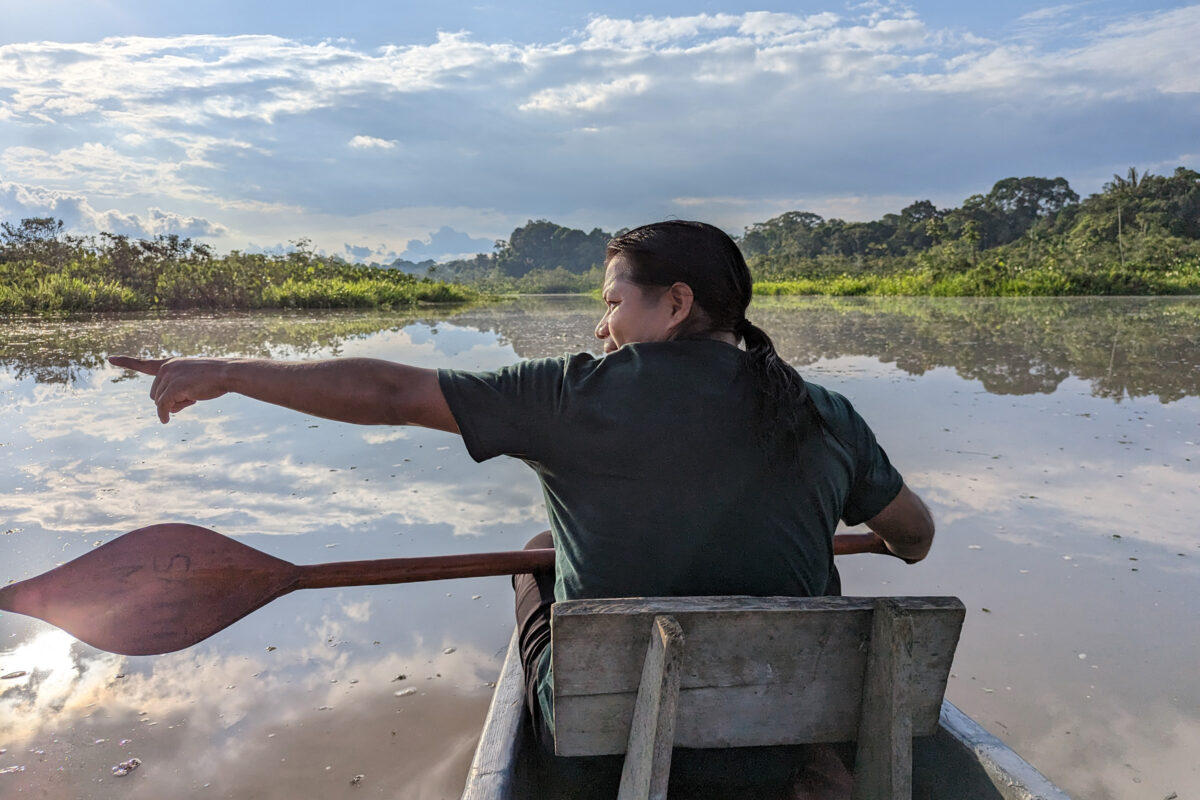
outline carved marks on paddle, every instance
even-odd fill
[[[155,553],[146,562],[113,567],[113,572],[119,576],[118,582],[135,590],[148,591],[148,585],[157,587],[149,591],[152,596],[158,599],[147,606],[141,622],[149,625],[144,635],[152,641],[170,641],[189,629],[189,616],[187,608],[189,604],[188,581],[192,568],[192,558],[186,553],[168,553]],[[153,584],[145,584],[146,578],[152,578]],[[142,571],[149,569],[149,576]]]
[[[143,564],[137,564],[135,565],[119,566],[113,568],[113,572],[120,576],[119,581],[123,583],[128,583],[128,578],[143,569]]]
[[[188,572],[191,568],[191,560],[189,556],[185,554],[175,554],[169,558],[157,556],[154,557],[153,566],[154,571],[159,574],[160,579],[165,580],[178,580],[174,577],[163,578],[161,573]]]

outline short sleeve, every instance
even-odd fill
[[[876,516],[898,495],[903,485],[903,478],[891,464],[884,450],[877,443],[869,428],[864,426],[870,444],[864,442],[859,471],[843,509],[842,517],[847,525],[858,525]]]
[[[536,460],[551,433],[548,429],[556,418],[562,395],[565,360],[560,358],[529,360],[491,372],[474,372],[444,369],[438,369],[439,384],[458,426],[469,454],[478,462],[500,455],[507,455]]]
[[[842,518],[847,525],[858,525],[876,516],[898,495],[904,483],[901,475],[891,464],[886,453],[878,443],[872,430],[846,398],[835,392],[825,391],[825,401],[831,414],[824,414],[826,421],[836,425],[836,436],[846,448],[852,451],[854,470],[850,489],[843,507]]]

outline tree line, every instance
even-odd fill
[[[736,240],[749,263],[759,294],[1051,295],[1080,294],[1200,294],[1200,173],[1180,166],[1170,176],[1128,170],[1083,200],[1063,177],[1010,177],[996,182],[988,193],[972,195],[956,208],[939,208],[923,199],[873,221],[851,222],[794,210],[746,227]],[[84,237],[68,232],[60,219],[47,217],[0,223],[0,313],[51,310],[128,310],[148,308],[397,306],[468,299],[480,292],[586,292],[600,288],[606,243],[621,232],[573,229],[544,219],[531,220],[494,245],[493,252],[455,261],[359,265],[316,254],[303,238],[287,254],[215,253],[210,246],[171,234],[142,240],[110,233]]]
[[[971,195],[957,208],[939,208],[924,199],[874,221],[852,222],[794,210],[746,227],[737,240],[763,293],[1028,294],[1194,293],[1200,291],[1200,173],[1180,166],[1169,176],[1140,173],[1135,168],[1105,184],[1101,191],[1082,200],[1063,177],[1010,177],[996,182],[988,193]],[[607,232],[571,229],[546,220],[530,221],[496,244],[494,253],[429,266],[430,273],[493,288],[530,291],[581,291],[600,286]]]

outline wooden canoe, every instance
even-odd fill
[[[544,798],[616,797],[620,773],[620,756],[587,759],[552,759],[540,755],[534,741],[525,702],[523,678],[515,632],[504,662],[461,800],[498,800]],[[913,800],[1070,800],[1069,796],[998,739],[947,700],[943,701],[939,727],[935,735],[913,739]],[[789,764],[787,748],[740,748],[728,751],[677,751],[672,776],[671,797],[702,797],[706,800],[729,797],[781,798]],[[754,757],[755,783],[738,764],[744,757]],[[748,756],[746,750],[761,751]]]

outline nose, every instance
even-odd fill
[[[608,338],[609,330],[608,332],[607,317],[607,313],[597,325],[595,331],[595,336],[599,339],[604,339]]]

